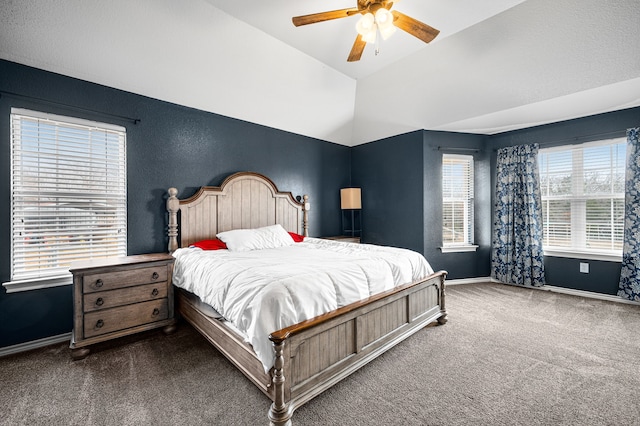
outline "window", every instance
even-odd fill
[[[594,254],[620,256],[623,242],[625,167],[626,142],[623,138],[585,144],[578,146],[541,149],[539,155],[539,161],[543,215],[544,237],[543,244],[546,251],[556,251],[575,255]]]
[[[473,177],[473,156],[463,155],[443,154],[442,177],[443,205],[443,252],[448,247],[473,247],[473,226],[474,222],[473,193],[474,184]]]
[[[126,255],[126,186],[125,131],[123,127],[13,108],[11,114],[11,207],[12,211],[11,282],[3,284],[9,292],[71,283],[68,268],[73,261]]]

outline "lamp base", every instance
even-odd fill
[[[342,229],[343,235],[353,237],[357,237],[362,238],[361,219],[361,213],[358,209],[358,217],[359,221],[360,229],[356,229],[356,225],[355,221],[356,215],[356,209],[349,209],[351,213],[350,223],[347,225],[350,225],[350,228],[347,228],[345,222],[344,213],[346,209],[342,209]]]

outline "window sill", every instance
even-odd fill
[[[439,247],[443,254],[444,253],[467,252],[475,252],[479,246],[477,245],[460,245],[458,246],[445,246]]]
[[[3,283],[2,286],[6,289],[6,293],[12,293],[33,290],[55,287],[60,286],[71,285],[73,281],[72,274],[54,277],[39,278],[11,281]]]
[[[618,262],[622,262],[622,254],[612,253],[606,253],[600,252],[600,253],[581,251],[572,250],[554,249],[544,249],[544,256],[569,258],[601,261]]]

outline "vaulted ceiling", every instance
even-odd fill
[[[356,0],[274,0],[267,2],[243,0],[109,0],[2,0],[0,14],[0,58],[5,59],[139,94],[349,146],[420,129],[490,134],[640,105],[640,8],[636,0],[403,0],[394,3],[393,8],[442,31],[429,45],[400,30],[379,44],[379,55],[368,45],[360,62],[347,63],[346,59],[355,38],[355,16],[295,28],[290,19],[294,16],[356,6]]]

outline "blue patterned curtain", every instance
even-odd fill
[[[504,283],[517,284],[529,286],[542,286],[545,282],[543,259],[543,230],[538,162],[537,163],[538,144],[510,147],[498,150],[497,157],[497,178],[495,199],[493,240],[492,245],[492,277]]]
[[[623,254],[621,274],[618,295],[630,300],[640,301],[640,158],[639,135],[640,128],[627,129],[627,141],[625,191],[625,210]]]

